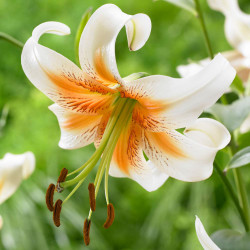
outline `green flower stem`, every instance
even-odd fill
[[[0,33],[0,39],[6,40],[6,41],[11,43],[17,46],[18,47],[23,48],[24,44],[20,41],[9,35],[5,33],[1,32]]]
[[[135,101],[131,99],[120,98],[117,102],[119,102],[116,104],[118,108],[116,108],[111,118],[110,119],[110,123],[111,121],[112,125],[107,125],[107,129],[105,131],[101,144],[98,148],[94,154],[87,163],[87,166],[86,164],[82,166],[84,168],[81,173],[71,180],[65,182],[60,184],[63,188],[77,184],[77,183],[88,175],[97,163],[104,151],[108,148],[107,144],[110,140],[110,138],[114,132],[117,133],[117,128],[123,127],[123,124],[118,122],[118,121],[122,120],[123,122],[123,116],[131,115],[129,110],[130,110],[130,105],[134,107],[134,103]]]
[[[199,0],[194,0],[196,7],[196,8],[202,29],[206,43],[208,50],[209,55],[212,60],[214,57],[214,55],[211,44],[207,30],[204,19]]]
[[[238,191],[238,195],[240,203],[241,206],[245,215],[246,222],[248,225],[248,230],[245,231],[249,231],[249,226],[250,228],[249,221],[249,206],[246,189],[245,186],[242,176],[241,171],[242,170],[238,168],[234,168],[236,169],[233,169],[234,176],[236,184],[236,186]]]
[[[217,172],[221,178],[221,179],[227,190],[238,211],[245,228],[245,229],[248,233],[249,229],[249,225],[247,221],[247,219],[240,205],[236,194],[235,193],[231,184],[224,173],[221,170],[217,164],[218,163],[214,163],[214,166]]]
[[[116,108],[114,109],[113,113],[110,118],[105,130],[101,143],[95,152],[89,160],[79,168],[67,175],[68,176],[69,176],[81,171],[81,170],[86,169],[90,166],[95,165],[98,161],[105,148],[111,133],[119,117],[119,115],[124,107],[126,99],[120,98],[119,99],[116,104]],[[65,183],[63,184],[62,182],[62,187],[64,187]]]

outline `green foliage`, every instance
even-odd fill
[[[231,132],[240,127],[240,126],[247,117],[249,115],[250,105],[250,97],[245,97],[234,102],[230,105],[226,105],[218,104],[218,103],[214,105],[206,111],[214,115],[214,117],[225,125],[228,129]]]
[[[83,15],[80,23],[76,33],[75,42],[75,48],[76,58],[79,65],[79,44],[81,36],[82,33],[88,21],[91,16],[92,11],[92,7],[88,9],[87,9],[85,13]]]
[[[195,7],[194,2],[193,0],[163,0],[165,1],[175,5],[179,7],[189,11],[190,12],[194,15],[198,15],[197,14]],[[156,1],[158,0],[154,0]]]
[[[235,154],[230,161],[226,170],[234,168],[236,168],[244,166],[250,163],[250,147],[246,147]]]
[[[71,171],[82,165],[94,151],[93,145],[77,150],[67,151],[58,147],[60,132],[56,118],[47,108],[52,102],[29,82],[22,71],[20,61],[21,49],[0,40],[0,111],[8,103],[9,110],[0,143],[0,159],[6,152],[21,153],[30,150],[35,153],[37,161],[36,171],[29,179],[23,182],[17,192],[0,207],[0,212],[4,220],[4,226],[0,233],[0,249],[15,250],[59,250],[83,249],[82,227],[89,210],[87,185],[94,180],[94,173],[90,176],[74,196],[64,206],[62,212],[62,226],[56,229],[52,222],[52,214],[47,210],[44,199],[46,189],[51,182],[55,182],[61,168],[66,167]],[[90,236],[91,242],[89,249],[127,249],[132,250],[171,249],[178,250],[201,249],[194,228],[195,214],[207,219],[203,222],[209,232],[230,226],[241,229],[240,219],[232,208],[233,204],[229,202],[219,179],[214,174],[211,179],[198,183],[186,183],[170,179],[156,192],[148,193],[137,184],[129,179],[109,178],[109,197],[115,207],[116,218],[112,227],[107,230],[101,227],[106,218],[106,205],[102,188],[97,201],[97,209],[93,216]],[[149,15],[152,21],[152,33],[149,40],[143,48],[136,52],[129,52],[124,30],[118,37],[116,47],[117,60],[120,73],[123,77],[133,73],[145,71],[151,74],[161,74],[177,77],[176,66],[187,63],[189,58],[197,60],[207,57],[199,24],[195,18],[186,11],[161,1],[153,2],[149,0],[141,1],[127,0],[110,1],[129,14],[144,13]],[[2,0],[0,4],[0,30],[9,34],[24,42],[29,38],[34,27],[43,22],[53,20],[65,23],[72,29],[72,35],[63,37],[52,35],[42,37],[40,43],[59,52],[70,59],[75,61],[74,43],[78,25],[84,12],[92,5],[94,10],[109,1],[63,0],[59,1],[39,0],[13,1]],[[204,0],[203,2],[207,24],[214,49],[218,52],[231,49],[223,36],[224,20],[222,15],[208,9]],[[238,136],[239,148],[249,145],[250,133]],[[220,161],[224,167],[228,162],[228,154],[224,150]],[[68,190],[55,198],[66,197]],[[248,0],[243,0],[242,6],[248,7]],[[248,172],[245,176],[249,186],[250,180]]]
[[[249,249],[250,243],[250,233],[242,234],[239,232],[234,230],[224,229],[226,230],[221,230],[214,233],[211,237],[214,242],[223,250],[244,250]]]

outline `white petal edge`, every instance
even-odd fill
[[[203,225],[197,215],[196,218],[195,223],[196,233],[200,243],[204,249],[205,250],[220,250],[220,249],[212,240],[208,235]]]
[[[158,106],[163,110],[156,114],[160,118],[164,119],[167,127],[175,129],[188,126],[198,118],[205,109],[213,105],[228,88],[232,82],[236,74],[235,70],[225,58],[219,53],[208,65],[196,74],[189,77],[178,79],[165,76],[157,75],[146,77],[133,81],[125,83],[124,88],[125,94],[130,95],[142,102],[142,106],[144,99],[150,99],[152,103],[156,102]]]
[[[166,173],[163,172],[158,168],[150,161],[147,161],[143,170],[142,168],[141,174],[136,173],[136,171],[132,171],[130,172],[130,176],[128,176],[122,172],[116,164],[112,161],[111,166],[109,171],[109,175],[113,177],[120,178],[129,178],[135,181],[143,187],[146,191],[151,192],[156,190],[162,186],[166,181],[169,177]]]
[[[116,5],[110,4],[106,4],[97,9],[90,18],[82,33],[79,45],[79,57],[81,66],[83,70],[93,77],[99,77],[95,64],[95,57],[97,52],[102,59],[106,69],[114,78],[122,84],[122,80],[118,71],[116,62],[115,51],[115,45],[116,39],[120,31],[125,24],[126,28],[128,41],[128,45],[131,50],[138,50],[145,44],[149,37],[151,30],[151,22],[149,17],[144,14],[128,15],[121,11]]]
[[[145,131],[144,138],[144,144],[143,149],[150,160],[163,172],[164,172],[171,177],[182,181],[191,182],[201,181],[210,177],[213,171],[213,164],[217,151],[225,147],[230,142],[230,134],[226,128],[220,123],[215,120],[207,118],[199,118],[191,126],[187,128],[183,135],[175,131],[169,131],[164,135],[164,133],[159,134]]]
[[[226,14],[227,13],[231,14],[230,13],[234,12],[239,9],[238,0],[207,0],[208,4],[212,9],[220,11]]]
[[[59,146],[64,149],[75,149],[83,147],[93,142],[94,142],[96,135],[97,130],[102,118],[102,116],[100,115],[93,115],[91,116],[84,114],[72,112],[63,108],[56,104],[52,104],[54,105],[49,106],[49,108],[56,116],[58,120],[61,131],[61,137],[59,142]],[[91,118],[94,118],[93,122],[91,122],[85,126],[78,126],[73,129],[64,129],[63,125],[68,123],[70,119],[71,118],[75,119],[79,119],[81,120],[85,118],[87,120]]]
[[[18,155],[13,154],[9,153],[5,154],[4,158],[0,160],[0,204],[2,203],[12,195],[16,190],[19,186],[23,179],[25,179],[34,171],[35,165],[35,158],[32,152],[26,152],[26,153]]]

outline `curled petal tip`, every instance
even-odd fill
[[[66,35],[70,34],[70,28],[66,25],[62,23],[58,22],[54,22],[53,21],[49,22],[45,22],[39,25],[33,30],[32,34],[32,38],[37,42],[42,35],[46,33],[50,33],[58,35]]]

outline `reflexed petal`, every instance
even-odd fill
[[[109,175],[116,177],[127,177],[132,179],[139,183],[140,185],[148,191],[153,191],[157,189],[167,180],[168,176],[159,169],[157,168],[149,161],[146,162],[141,146],[141,130],[138,125],[133,126],[127,125],[120,137],[116,146],[113,156],[110,168]]]
[[[86,25],[81,37],[79,47],[79,58],[82,69],[91,76],[98,79],[102,82],[112,85],[122,81],[117,68],[115,53],[115,44],[117,36],[125,24],[126,26],[127,35],[129,48],[132,50],[138,50],[144,45],[150,35],[151,27],[151,22],[148,16],[144,14],[137,14],[133,16],[123,13],[117,6],[110,4],[106,4],[99,8],[91,17]]]
[[[213,162],[217,151],[225,147],[230,142],[230,135],[226,128],[220,123],[215,120],[204,118],[199,118],[190,127],[185,129],[185,136],[175,131],[171,131],[164,133],[162,132],[158,133],[145,131],[144,136],[144,144],[143,149],[150,160],[158,167],[168,175],[179,180],[191,182],[200,181],[209,178],[213,170]]]
[[[246,133],[246,132],[250,131],[250,115],[249,115],[242,124],[240,128],[240,132],[242,133]]]
[[[65,109],[56,104],[52,104],[49,108],[58,118],[59,125],[61,129],[61,138],[59,144],[60,147],[66,149],[73,149],[82,147],[94,142],[98,128],[102,118],[102,115],[89,115],[78,113],[72,112]]]
[[[203,110],[213,105],[228,88],[235,76],[235,71],[229,63],[223,56],[219,54],[202,70],[198,73],[189,77],[180,79],[176,79],[165,76],[151,76],[143,78],[130,82],[126,82],[123,93],[125,97],[130,97],[138,100],[141,106],[140,108],[153,115],[155,119],[158,117],[159,125],[160,128],[162,125],[162,131],[164,131],[164,125],[162,121],[165,123],[165,127],[177,129],[187,126],[197,119]],[[147,129],[143,124],[138,118],[138,122]],[[144,119],[147,119],[147,115],[145,115]],[[149,127],[150,131],[154,129]]]
[[[238,75],[242,80],[243,82],[247,82],[250,76],[250,58],[245,57],[239,52],[235,50],[236,51],[227,51],[222,53],[222,54],[230,63],[235,69]],[[193,75],[197,73],[203,69],[204,67],[208,65],[211,60],[207,58],[195,63],[191,63],[187,65],[181,65],[177,67],[177,70],[181,77],[188,77]]]
[[[12,195],[16,190],[20,184],[22,180],[22,179],[26,179],[33,171],[35,167],[35,159],[33,153],[29,152],[25,152],[27,153],[16,155],[8,153],[4,156],[4,158],[0,160],[0,204],[2,203]]]
[[[67,34],[66,30],[69,34],[69,28],[63,24],[55,22],[47,22],[49,23],[44,23],[35,28],[33,35],[26,43],[23,49],[21,60],[23,69],[30,81],[40,90],[48,96],[48,97],[61,106],[82,113],[97,113],[109,108],[113,100],[113,98],[110,93],[114,92],[114,91],[95,81],[85,74],[73,63],[63,56],[56,52],[37,43],[40,36],[45,33]]]
[[[199,240],[201,244],[204,249],[205,250],[220,250],[220,249],[211,239],[208,235],[206,231],[205,230],[203,225],[197,215],[196,218],[195,224],[196,232],[196,233]]]

